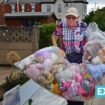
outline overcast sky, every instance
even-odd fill
[[[94,8],[98,8],[99,7],[100,8],[105,7],[105,0],[87,0],[89,4],[87,6],[87,11],[89,14],[89,10],[90,11]]]

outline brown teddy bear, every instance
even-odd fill
[[[83,61],[83,62],[90,63],[91,63],[91,61],[93,58],[97,56],[97,52],[101,49],[103,48],[103,47],[100,42],[96,41],[90,41],[89,43],[88,41],[84,47]]]
[[[45,70],[43,75],[38,77],[38,83],[44,87],[48,89],[50,89],[50,85],[54,82],[54,76],[51,72],[47,71],[46,72]]]
[[[97,52],[97,56],[92,59],[92,63],[95,64],[105,63],[105,47],[104,47]]]
[[[55,75],[59,69],[64,69],[65,68],[65,64],[61,63],[57,63],[53,65],[51,72],[52,73]]]

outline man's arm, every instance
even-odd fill
[[[58,46],[57,43],[57,36],[52,34],[52,42],[54,46]]]
[[[52,35],[52,42],[54,46],[58,46],[57,43],[57,36],[53,34]],[[63,56],[65,56],[65,52],[62,48],[59,53]]]
[[[58,37],[60,37],[62,34],[62,22],[60,22],[56,27],[56,28],[52,34],[52,42],[54,46],[58,46],[58,41],[57,43]]]

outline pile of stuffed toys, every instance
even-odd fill
[[[102,31],[100,35],[100,31],[98,28],[96,23],[92,23],[88,26],[87,31],[88,37],[88,41],[84,48],[83,63],[79,64],[75,63],[70,63],[66,58],[65,54],[60,48],[53,46],[48,47],[41,49],[37,51],[31,55],[18,62],[17,62],[13,64],[36,82],[47,89],[54,93],[64,97],[69,100],[81,100],[84,98],[90,98],[94,96],[95,89],[95,85],[98,84],[100,84],[103,77],[105,73],[105,49],[104,45],[105,41],[105,37],[102,33]],[[94,41],[92,40],[95,39]]]

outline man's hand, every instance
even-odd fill
[[[57,43],[53,43],[53,47],[54,46],[58,47]]]

